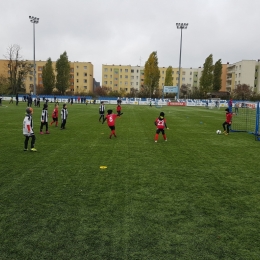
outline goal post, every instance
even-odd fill
[[[232,132],[246,132],[254,135],[256,140],[260,141],[259,123],[259,118],[260,114],[259,109],[259,102],[256,103],[252,102],[236,102],[235,107],[235,112],[233,112],[232,122],[231,129]]]
[[[217,109],[220,109],[220,103],[221,99],[219,98],[211,98],[209,101],[208,105],[210,109],[215,109],[213,108]]]

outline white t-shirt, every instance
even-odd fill
[[[33,130],[33,121],[32,116],[28,115],[26,115],[23,122],[23,135],[30,135],[34,133]],[[30,130],[28,133],[28,127],[27,129],[28,124],[30,126]]]

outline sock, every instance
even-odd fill
[[[163,136],[164,140],[168,139],[167,138],[165,133]]]
[[[155,141],[159,140],[158,139],[158,136],[160,135],[156,134],[155,137]]]

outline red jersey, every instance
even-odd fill
[[[166,124],[166,120],[164,117],[161,121],[159,118],[156,118],[155,122],[155,126],[156,125],[158,129],[164,129],[166,126],[167,128]]]
[[[121,110],[121,106],[119,104],[117,107],[117,112],[120,112]]]
[[[226,112],[226,121],[227,123],[231,123],[232,121],[232,113],[228,112],[227,114]]]
[[[115,124],[115,120],[117,116],[116,114],[108,114],[106,117],[107,122],[108,126],[114,126]]]
[[[58,109],[56,108],[55,107],[52,114],[52,118],[58,118]]]

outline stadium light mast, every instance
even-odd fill
[[[187,29],[188,25],[188,23],[176,23],[176,25],[177,29],[181,29],[181,33],[180,46],[179,64],[179,71],[178,84],[178,88],[177,99],[179,99],[180,86],[180,82],[181,72],[180,73],[181,67],[181,61],[182,45],[182,31],[183,29]]]
[[[38,24],[39,22],[39,18],[33,16],[29,16],[30,22],[33,23],[33,48],[34,64],[33,74],[34,80],[34,95],[36,95],[36,70],[35,66],[36,68],[35,61],[35,24]]]

